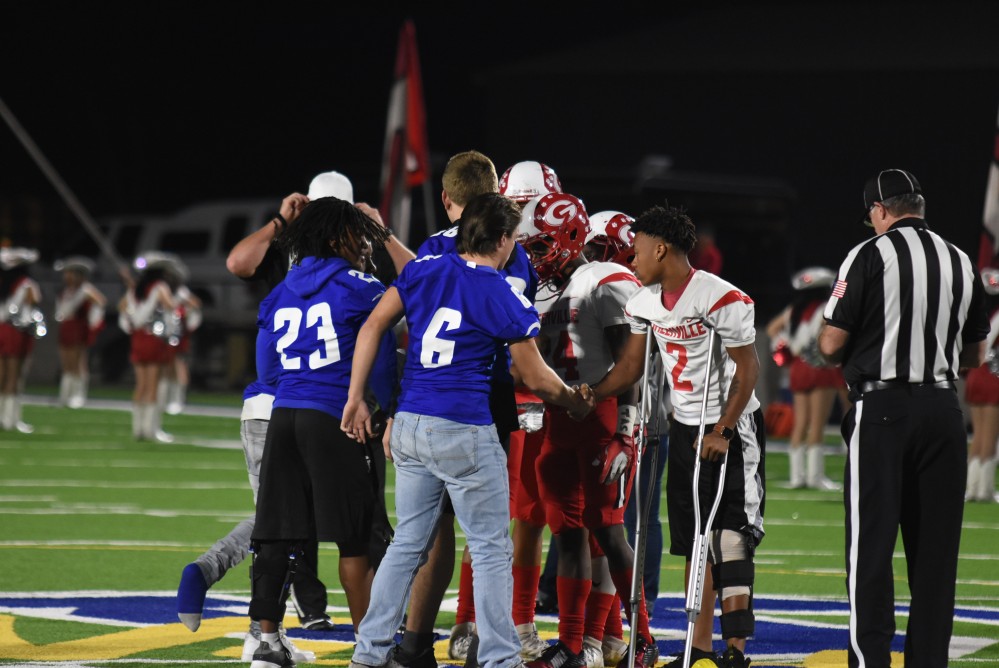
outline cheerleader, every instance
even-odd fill
[[[170,415],[177,415],[182,412],[186,401],[186,394],[190,381],[189,358],[192,333],[200,327],[202,320],[202,301],[185,285],[189,274],[186,266],[178,262],[175,268],[177,272],[170,272],[167,277],[180,317],[180,329],[179,342],[176,348],[173,363],[164,366],[158,392],[159,400],[166,413]]]
[[[999,269],[986,269],[981,272],[990,310],[990,331],[986,339],[986,363],[968,372],[965,387],[965,398],[969,408],[972,426],[972,439],[969,451],[965,500],[970,501],[996,502],[995,481],[997,441],[999,437],[999,374],[999,351],[996,347],[999,330]]]
[[[83,407],[86,402],[89,378],[88,369],[88,352],[95,342],[99,332],[103,329],[106,303],[106,296],[88,280],[94,269],[94,262],[86,257],[74,256],[56,262],[54,266],[56,271],[62,272],[64,286],[56,298],[55,319],[59,324],[58,341],[60,362],[62,371],[59,396],[60,404],[75,409]]]
[[[810,267],[793,275],[792,285],[796,292],[793,302],[767,325],[767,332],[771,339],[784,338],[793,357],[790,372],[790,387],[793,398],[793,424],[790,439],[789,455],[790,467],[790,487],[796,489],[805,487],[830,491],[838,490],[839,486],[825,476],[823,443],[825,426],[829,420],[834,402],[840,389],[846,386],[840,367],[826,367],[817,347],[817,338],[823,322],[823,310],[836,275],[832,270],[822,267]]]
[[[158,402],[158,386],[162,366],[173,363],[176,347],[179,343],[177,304],[167,281],[168,274],[176,271],[176,262],[170,254],[150,252],[135,259],[134,266],[139,273],[137,281],[129,288],[119,304],[119,326],[132,337],[130,359],[133,365],[136,385],[133,394],[133,414],[132,429],[135,440],[155,440],[161,442],[172,442],[173,437],[161,430],[161,411]]]
[[[38,260],[38,251],[33,249],[8,247],[0,249],[0,426],[3,430],[33,433],[33,427],[21,421],[21,397],[31,353],[34,347],[35,340],[46,333],[44,320],[38,306],[41,301],[41,293],[38,283],[29,276],[28,266]]]

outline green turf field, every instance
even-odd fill
[[[135,443],[130,437],[130,414],[120,410],[67,409],[27,405],[23,417],[37,428],[30,436],[0,431],[0,665],[116,666],[121,665],[166,665],[203,666],[238,663],[249,591],[247,562],[229,573],[211,592],[228,612],[208,619],[195,635],[177,623],[173,599],[181,569],[253,510],[239,438],[237,417],[166,416],[163,427],[178,436],[175,444]],[[845,648],[813,634],[825,629],[841,634],[846,625],[841,498],[837,493],[786,490],[787,459],[774,443],[768,458],[767,536],[757,553],[758,632],[748,651],[758,666],[794,665],[819,666],[845,665]],[[959,612],[954,632],[964,650],[951,666],[999,666],[999,505],[969,504],[966,508],[958,586]],[[685,631],[676,608],[681,593],[682,563],[669,555],[663,558],[661,608],[652,623],[672,652]],[[349,633],[333,643],[316,635],[295,637],[295,643],[318,654],[317,665],[345,665],[350,655]],[[325,545],[320,552],[320,576],[329,588],[332,613],[338,621],[346,620],[345,600],[337,582],[335,548]],[[896,556],[896,590],[899,603],[908,603],[900,544]],[[454,599],[452,591],[436,624],[444,635],[453,623]],[[834,453],[826,462],[831,477],[841,479],[843,457]],[[539,622],[545,636],[553,637],[554,619]],[[230,411],[240,403],[237,396],[218,401]],[[904,630],[906,617],[899,614],[898,629]],[[290,632],[298,622],[288,617]],[[391,473],[386,490],[392,497]]]

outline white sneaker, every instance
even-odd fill
[[[521,645],[520,655],[525,662],[533,661],[539,658],[545,650],[549,647],[548,643],[540,638],[535,623],[532,622],[515,626],[516,628]]]
[[[165,408],[165,412],[170,415],[180,415],[183,411],[183,405],[178,402],[169,402]]]
[[[629,644],[620,638],[605,635],[602,644],[603,659],[605,667],[613,667],[618,665],[623,660],[627,653],[629,648]]]
[[[467,622],[453,626],[449,640],[448,653],[449,658],[455,660],[464,661],[467,659],[469,648],[476,633],[476,624],[473,622]]]
[[[316,660],[315,652],[299,650],[287,636],[282,625],[279,629],[279,636],[282,643],[290,652],[295,662],[304,663],[310,663]],[[241,659],[244,662],[253,660],[253,656],[259,646],[261,640],[259,634],[259,630],[251,629],[245,636]]]
[[[816,480],[810,481],[808,485],[809,488],[824,491],[842,491],[842,486],[827,477],[822,476]]]
[[[605,666],[601,641],[589,636],[584,636],[583,640],[581,656],[585,662],[586,668],[604,668]]]
[[[173,443],[175,439],[173,435],[161,430],[157,430],[154,434],[153,440],[159,443],[169,444]]]
[[[15,426],[17,431],[23,434],[30,434],[34,432],[34,428],[33,425],[28,424],[22,421],[18,421]]]

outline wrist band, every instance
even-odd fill
[[[274,217],[273,221],[278,230],[279,231],[283,230],[288,224],[287,220],[283,216],[279,211]]]
[[[629,437],[633,436],[635,423],[637,418],[637,407],[630,405],[623,404],[618,406],[618,420],[616,433],[624,435]]]

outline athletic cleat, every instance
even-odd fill
[[[438,664],[434,652],[434,648],[432,645],[417,653],[413,654],[404,651],[401,646],[396,645],[390,654],[387,668],[437,668]]]
[[[589,636],[584,636],[582,648],[582,656],[585,662],[586,668],[604,668],[605,665],[601,641]]]
[[[251,622],[251,626],[245,637],[242,652],[241,661],[252,661],[261,641],[260,633],[259,622]],[[282,625],[279,629],[279,635],[281,642],[290,653],[294,661],[298,663],[310,663],[316,661],[315,652],[302,650],[297,648],[286,634]]]
[[[643,638],[640,634],[636,641],[634,661],[630,661],[628,655],[618,664],[624,668],[653,668],[656,664],[659,657],[658,648],[654,640],[650,643]],[[680,660],[682,664],[682,655]]]
[[[469,645],[464,664],[464,668],[479,668],[477,655],[479,644],[479,638],[477,634],[471,636],[471,641]]]
[[[336,630],[336,626],[332,621],[329,616],[324,613],[319,615],[311,615],[301,619],[301,629],[311,631],[332,631]]]
[[[720,668],[749,668],[751,660],[744,656],[743,652],[733,646],[729,646],[723,654],[718,658],[717,663]]]
[[[549,647],[548,643],[540,638],[535,623],[518,624],[516,628],[521,645],[520,655],[524,661],[532,661],[540,657]]]
[[[209,587],[200,568],[197,563],[190,563],[183,570],[177,594],[177,610],[180,621],[192,632],[196,632],[200,626],[206,595]]]
[[[842,491],[842,486],[829,478],[822,475],[819,479],[808,482],[808,486],[810,489],[814,489],[822,491],[831,491],[835,492]]]
[[[602,644],[602,650],[604,665],[608,668],[612,668],[618,665],[624,658],[627,653],[629,646],[627,642],[620,638],[605,635]]]
[[[539,659],[524,664],[528,668],[585,668],[585,662],[582,655],[574,653],[560,640],[559,640],[545,651]]]
[[[295,668],[296,664],[290,651],[280,642],[276,646],[262,640],[252,657],[252,662],[249,668]]]
[[[175,439],[173,435],[161,430],[157,430],[153,436],[153,440],[159,443],[169,444],[173,443]]]
[[[468,653],[472,640],[476,633],[476,626],[474,622],[466,622],[452,626],[448,648],[448,657],[453,660],[464,661],[467,659]]]
[[[712,651],[707,651],[692,647],[691,650],[691,658],[690,665],[692,666],[702,660],[707,660],[717,664],[718,659],[717,655]],[[683,664],[683,652],[672,655],[673,659],[669,661],[661,668],[681,668]]]

